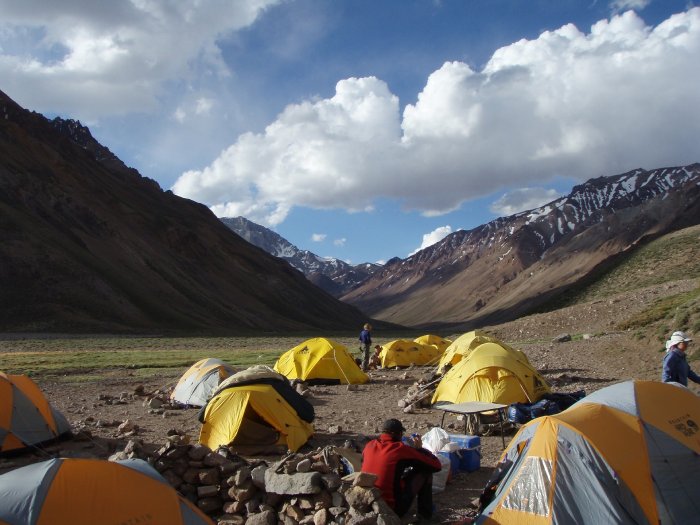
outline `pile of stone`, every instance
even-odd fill
[[[327,447],[305,454],[290,454],[271,464],[263,460],[247,460],[223,446],[214,452],[202,444],[190,444],[187,435],[175,434],[159,450],[149,451],[140,440],[130,440],[124,450],[112,455],[109,460],[133,458],[144,459],[154,466],[173,487],[221,525],[240,525],[244,523],[255,525],[366,525],[374,524],[401,525],[401,520],[381,497],[381,493],[374,485],[376,477],[371,474],[356,472],[345,475],[352,468],[340,449]]]

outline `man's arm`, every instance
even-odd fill
[[[696,374],[693,370],[689,368],[688,373],[688,378],[694,382],[698,384],[700,384],[700,375]]]

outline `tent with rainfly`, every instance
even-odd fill
[[[204,406],[212,393],[219,385],[223,380],[235,373],[235,371],[231,366],[219,359],[213,358],[205,358],[192,365],[182,376],[170,396],[172,400],[183,404],[195,406]]]
[[[413,365],[422,366],[434,364],[439,360],[441,353],[437,346],[419,343],[409,340],[399,339],[384,344],[379,355],[382,368],[401,367],[407,367]]]
[[[432,399],[432,404],[445,403],[458,403],[472,401],[479,401],[503,404],[522,403],[532,403],[538,400],[545,394],[550,392],[550,388],[546,381],[530,364],[526,356],[520,351],[497,343],[489,342],[480,345],[446,372],[437,387]]]
[[[202,425],[199,442],[213,449],[223,446],[228,446],[240,453],[257,453],[275,450],[281,447],[293,451],[298,450],[313,434],[314,407],[292,388],[285,377],[266,366],[258,365],[232,375],[220,385],[200,413]]]
[[[19,451],[26,447],[34,446],[44,442],[52,440],[70,432],[71,428],[65,417],[50,404],[36,383],[27,376],[23,375],[10,375],[0,372],[0,454]]]
[[[274,370],[290,379],[299,379],[310,383],[363,384],[369,380],[368,376],[362,371],[344,345],[326,338],[313,338],[303,342],[280,356],[274,366]]]
[[[445,350],[438,364],[438,373],[444,373],[445,369],[447,365],[454,366],[474,349],[481,344],[489,342],[499,343],[498,339],[488,335],[484,332],[480,330],[475,330],[463,334],[453,341]]]
[[[487,524],[561,524],[580,523],[633,524],[697,523],[700,515],[700,399],[691,391],[679,385],[648,381],[628,381],[604,388],[584,398],[562,413],[538,418],[523,426],[503,454],[499,468],[509,465],[476,523]]]
[[[414,339],[414,342],[426,345],[432,345],[437,347],[441,357],[445,351],[452,343],[452,341],[433,334],[427,334],[422,336],[421,336]]]
[[[213,525],[212,521],[194,505],[178,494],[156,470],[143,460],[134,459],[117,462],[94,459],[52,459],[22,467],[0,475],[0,524],[22,524],[45,525],[69,524],[76,525],[115,524],[186,525]]]

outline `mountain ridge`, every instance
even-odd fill
[[[619,254],[654,236],[700,222],[700,163],[653,170],[636,169],[619,175],[592,179],[574,187],[569,195],[555,200],[542,207],[494,220],[470,230],[461,230],[405,259],[392,259],[370,279],[341,298],[378,318],[412,326],[427,327],[446,324],[467,328],[481,324],[510,320],[529,311],[569,287]]]
[[[138,332],[158,331],[224,333],[247,331],[292,331],[360,327],[367,317],[353,306],[343,304],[311,284],[288,265],[244,241],[223,225],[206,206],[162,190],[159,185],[126,165],[93,138],[88,129],[75,120],[49,119],[22,108],[0,91],[0,259],[4,262],[0,267],[0,329],[7,331]]]
[[[334,296],[338,297],[349,292],[375,273],[382,266],[371,263],[364,263],[357,265],[351,265],[339,259],[321,257],[308,250],[300,249],[278,234],[270,229],[239,216],[234,218],[221,218],[222,222],[231,229],[249,242],[275,256],[283,259],[305,275],[312,283]]]

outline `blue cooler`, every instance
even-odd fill
[[[448,434],[449,440],[458,444],[459,448],[458,455],[460,456],[459,467],[459,471],[472,472],[480,469],[481,452],[480,454],[480,437],[460,434]]]
[[[455,452],[439,451],[438,454],[449,459],[450,461],[450,476],[453,477],[460,471],[460,464],[461,460],[459,452]]]

